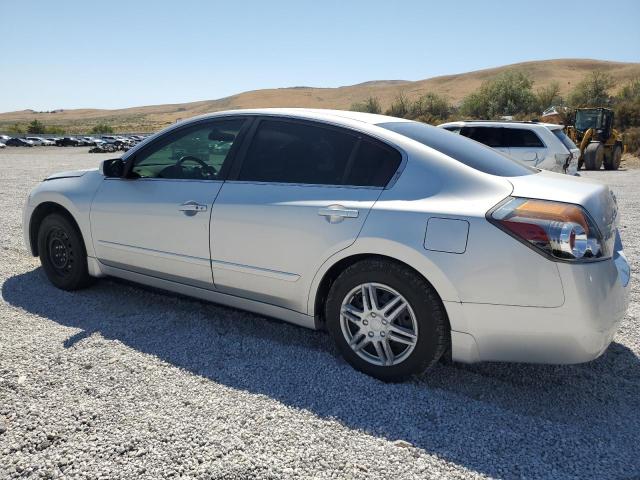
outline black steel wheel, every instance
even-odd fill
[[[75,290],[88,286],[92,280],[88,273],[86,249],[80,233],[75,225],[63,215],[57,214],[51,214],[42,221],[38,233],[38,250],[42,266],[49,280],[57,287],[64,290]]]

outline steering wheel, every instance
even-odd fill
[[[192,155],[187,155],[180,158],[176,165],[181,167],[183,163],[188,161],[192,161],[200,165],[202,168],[203,173],[207,173],[211,176],[215,176],[217,174],[217,170],[214,167],[207,164],[202,160]]]

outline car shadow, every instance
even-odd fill
[[[615,342],[597,361],[577,366],[550,366],[513,364],[439,365],[423,376],[402,384],[385,384],[351,369],[339,356],[327,334],[311,331],[237,310],[156,291],[120,281],[104,279],[88,290],[69,293],[53,288],[39,268],[7,279],[2,286],[2,296],[8,304],[78,331],[64,341],[64,348],[82,348],[82,341],[96,333],[218,383],[270,397],[282,403],[381,438],[410,442],[414,447],[482,474],[497,477],[511,476],[597,478],[608,477],[627,478],[640,474],[640,359],[626,346]],[[550,465],[565,465],[565,471],[549,471]]]

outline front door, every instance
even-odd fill
[[[209,249],[210,219],[212,207],[222,185],[225,166],[233,155],[235,142],[245,122],[242,118],[201,122],[164,135],[129,159],[127,178],[106,178],[95,196],[91,211],[91,225],[94,247],[98,260],[107,265],[206,288],[213,288]]]
[[[306,313],[310,285],[318,269],[330,256],[352,244],[356,239],[373,205],[401,162],[401,154],[388,146],[345,130],[315,123],[277,119],[263,119],[259,123],[246,153],[240,157],[241,166],[223,186],[214,205],[212,217],[211,251],[215,285],[218,290]]]

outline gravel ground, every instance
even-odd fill
[[[613,344],[599,360],[579,366],[547,366],[496,364],[437,366],[423,378],[390,386],[356,372],[339,357],[327,335],[226,308],[106,279],[87,290],[70,294],[54,289],[45,279],[37,260],[27,255],[22,242],[21,211],[26,193],[47,174],[61,170],[90,167],[109,155],[88,155],[85,149],[8,149],[0,152],[0,284],[0,478],[36,477],[103,478],[445,478],[640,478],[640,337],[638,333],[639,290],[637,272],[632,276],[632,306]],[[626,251],[635,273],[640,246],[640,170],[588,173],[613,186],[620,203]]]

